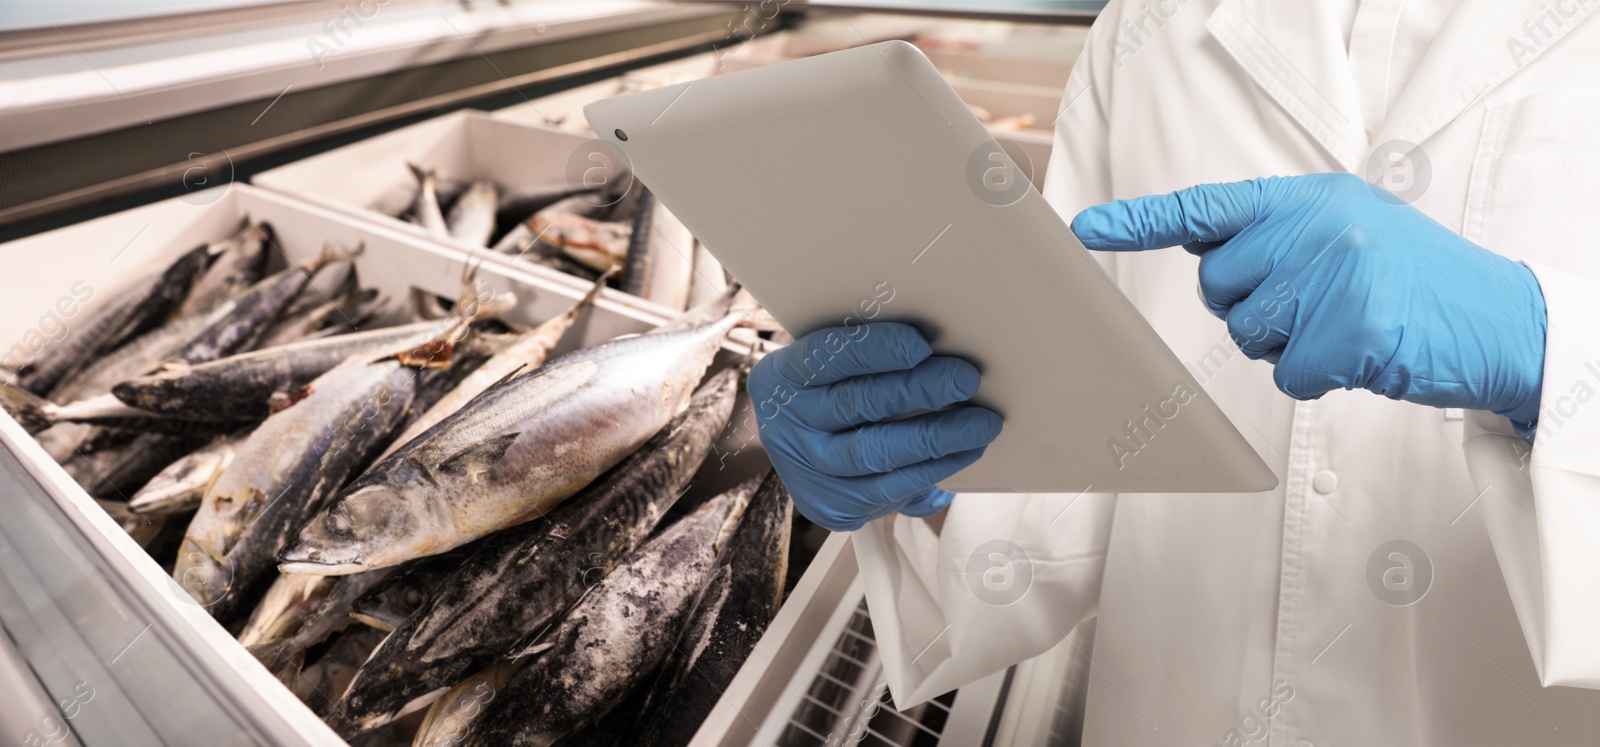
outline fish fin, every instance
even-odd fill
[[[352,260],[362,255],[365,250],[365,241],[360,241],[353,247],[346,247],[342,245],[331,243],[325,246],[318,260],[323,265],[334,262]]]
[[[51,428],[52,422],[46,413],[52,406],[51,402],[12,383],[0,383],[0,406],[21,424],[31,434]]]
[[[179,376],[186,375],[193,367],[184,361],[179,360],[163,362],[147,373],[143,376]]]
[[[554,647],[556,643],[550,642],[536,643],[522,649],[509,652],[503,657],[507,660],[515,660],[539,654]]]
[[[453,314],[458,322],[463,325],[468,324],[478,319],[498,316],[508,312],[516,307],[517,299],[513,293],[491,291],[491,296],[487,299],[480,299],[481,288],[477,276],[483,263],[482,259],[475,259],[464,265],[457,299]]]
[[[396,353],[388,358],[399,362],[404,366],[416,368],[448,368],[455,345],[448,339],[448,337],[432,339],[411,349]]]
[[[430,177],[437,177],[437,172],[432,169],[426,169],[414,163],[408,161],[406,165],[408,169],[419,183],[419,184]]]
[[[506,451],[521,434],[519,431],[494,437],[465,449],[441,461],[437,467],[437,471],[455,476],[486,472],[494,467],[503,457]]]
[[[258,661],[272,670],[292,659],[294,654],[300,652],[291,652],[283,640],[272,640],[244,647],[248,653]]]
[[[360,283],[358,271],[356,265],[352,264],[336,286],[330,303],[336,307],[354,302],[363,292]],[[374,295],[378,292],[374,289],[370,291]]]
[[[287,391],[274,392],[268,399],[269,414],[276,414],[289,408],[308,397],[313,392],[312,385],[309,383],[300,387]]]
[[[325,244],[317,257],[299,264],[300,270],[308,275],[315,275],[323,268],[332,263],[354,260],[365,252],[365,241],[359,242],[353,247],[347,247],[330,241]]]
[[[593,303],[600,293],[606,286],[608,281],[619,275],[622,269],[620,264],[603,272],[583,298],[567,313],[575,315]]]
[[[455,309],[455,315],[458,319],[469,321],[480,313],[480,304],[478,295],[477,280],[478,272],[482,265],[482,259],[472,259],[463,264],[462,272]]]
[[[485,389],[484,392],[487,392],[500,386],[521,374],[526,372],[528,365],[525,363],[518,366],[500,379]]]

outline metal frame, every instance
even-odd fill
[[[857,13],[871,12],[1032,23],[1091,25],[1106,4],[1105,0],[976,0],[949,3],[883,0],[767,0],[762,7],[778,5],[784,13],[804,13],[814,11]],[[745,4],[742,0],[695,0],[699,2]]]
[[[82,186],[51,193],[41,184],[36,195],[26,194],[27,186],[13,179],[0,186],[0,194],[11,188],[24,193],[0,202],[0,226],[31,220],[111,198],[163,187],[170,190],[154,199],[185,193],[201,179],[238,179],[247,162],[293,149],[445,111],[499,96],[521,94],[523,89],[701,47],[729,38],[728,27],[743,15],[734,7],[726,13],[697,14],[652,26],[629,22],[582,36],[453,59],[358,80],[236,104],[125,129],[0,153],[0,173],[30,173],[48,163],[50,178]],[[172,150],[174,142],[194,144],[159,166],[118,173],[93,153],[136,154]],[[243,126],[270,105],[283,120],[276,134],[269,127]],[[349,116],[328,119],[325,112],[370,107],[375,107]],[[423,95],[407,100],[410,91],[420,91]]]

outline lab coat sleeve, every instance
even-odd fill
[[[1540,420],[1532,448],[1513,433],[1506,418],[1475,412],[1466,432],[1467,462],[1482,502],[1487,529],[1543,685],[1600,688],[1600,400],[1600,282],[1530,263],[1545,297],[1548,319]]]
[[[1112,494],[1054,495],[962,494],[949,507],[938,532],[924,519],[895,515],[876,520],[856,532],[853,539],[886,679],[897,708],[908,708],[1049,650],[1095,612],[1115,501]],[[1087,61],[1093,53],[1093,40],[1076,64],[1066,89],[1044,193],[1067,221],[1082,207],[1107,200],[1106,125],[1100,106],[1105,82],[1090,83],[1095,72]]]

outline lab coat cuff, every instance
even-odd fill
[[[1551,469],[1571,470],[1578,474],[1600,477],[1600,460],[1595,457],[1600,444],[1600,403],[1590,404],[1600,393],[1600,282],[1545,266],[1527,263],[1538,279],[1545,301],[1548,320],[1538,429],[1530,457],[1531,465]]]
[[[1509,495],[1495,502],[1491,532],[1543,684],[1600,688],[1600,540],[1600,401],[1600,294],[1600,283],[1585,277],[1530,263],[1546,300],[1548,323],[1539,424],[1532,446],[1503,445],[1501,458],[1514,457],[1485,490],[1496,491],[1495,481],[1531,492],[1531,501]]]

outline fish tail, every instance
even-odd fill
[[[331,243],[324,248],[319,260],[325,264],[336,262],[352,260],[362,255],[365,250],[365,243],[361,240],[353,248]]]
[[[55,405],[44,398],[32,393],[13,383],[0,383],[0,406],[23,426],[31,435],[50,428],[53,422],[48,413]]]
[[[619,272],[621,268],[612,268],[601,275],[583,297],[564,313],[565,320],[569,323],[573,321],[587,308],[591,305],[606,286],[608,280]]]
[[[414,163],[408,161],[406,165],[418,182],[423,183],[436,178],[436,171],[431,169],[426,169]]]
[[[494,294],[489,299],[481,301],[478,283],[478,273],[483,263],[482,259],[474,258],[464,264],[456,303],[453,314],[459,326],[463,327],[480,316],[502,313],[515,307],[515,297],[510,294]],[[503,300],[504,296],[510,296],[510,302]]]
[[[359,242],[353,247],[348,247],[330,241],[325,244],[319,256],[300,265],[300,267],[308,277],[315,274],[328,265],[339,262],[352,260],[362,255],[365,250],[365,242]]]

